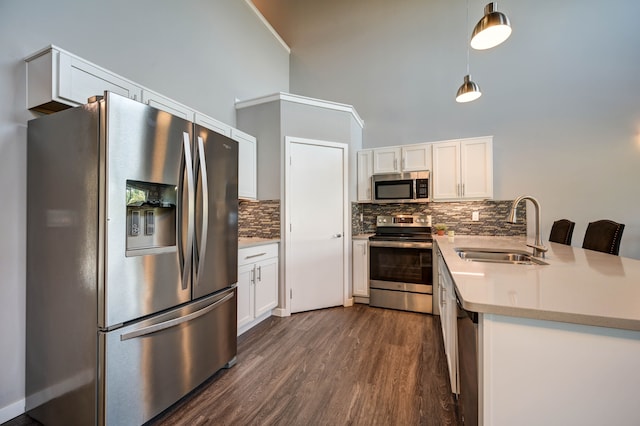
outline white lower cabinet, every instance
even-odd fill
[[[362,297],[369,297],[369,263],[368,240],[352,240],[352,272],[353,296]]]
[[[278,243],[270,244],[239,249],[238,264],[238,305],[237,309],[238,327],[238,336],[272,315],[270,311],[278,305]]]
[[[454,283],[442,256],[439,250],[437,250],[438,272],[438,276],[440,293],[439,297],[440,317],[444,344],[452,393],[458,393],[458,374],[457,321],[457,307]]]

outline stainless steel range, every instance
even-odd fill
[[[432,233],[429,218],[424,215],[399,215],[397,216],[378,216],[376,223],[376,235],[369,237],[370,255],[370,278],[369,282],[370,292],[370,306],[396,309],[416,312],[433,313],[432,298],[433,289],[432,280]]]

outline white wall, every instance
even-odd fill
[[[25,109],[25,68],[23,59],[34,51],[53,44],[227,123],[235,126],[235,98],[246,99],[289,89],[289,55],[243,0],[192,0],[174,1],[164,0],[108,1],[58,0],[54,2],[46,0],[1,0],[0,8],[0,153],[0,323],[0,424],[24,410],[24,364],[26,196],[26,122],[35,116]]]
[[[501,0],[498,7],[510,17],[514,31],[510,39],[490,51],[470,51],[470,74],[485,94],[471,104],[457,104],[453,98],[466,73],[467,37],[488,1],[469,0],[469,27],[466,26],[466,0],[405,0],[397,3],[386,0],[321,1],[303,0],[253,0],[291,48],[291,92],[353,105],[365,122],[363,145],[368,148],[494,134],[494,198],[504,201],[526,193],[538,198],[542,207],[542,234],[546,239],[553,221],[565,217],[577,222],[572,245],[581,246],[588,221],[606,218],[626,224],[620,254],[640,259],[640,99],[637,83],[640,60],[640,3],[636,0],[613,0],[605,4],[595,0],[537,1]]]

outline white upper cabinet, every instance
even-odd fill
[[[431,170],[432,166],[432,155],[431,144],[424,144],[406,145],[401,147],[402,162],[401,167],[402,172]]]
[[[357,152],[357,201],[362,202],[372,201],[372,183],[371,179],[373,172],[373,150],[365,150]]]
[[[456,141],[450,142],[436,143],[433,147],[433,171],[432,175],[433,199],[455,199],[460,197],[460,143]]]
[[[98,95],[103,95],[104,91],[110,91],[132,99],[141,101],[142,87],[113,73],[54,46],[50,46],[25,59],[27,70],[27,108],[43,112],[55,112],[70,107],[86,104],[89,98]]]
[[[199,112],[196,111],[194,121],[197,124],[224,135],[231,138],[232,127],[226,124]]]
[[[433,144],[433,171],[432,175],[433,187],[433,200],[484,199],[489,199],[493,197],[493,172],[492,149],[492,137],[481,137]]]
[[[431,144],[426,143],[422,144],[406,145],[393,147],[373,149],[373,174],[397,173],[404,172],[431,170],[432,161]]]
[[[399,147],[379,148],[373,150],[373,174],[397,173],[400,172],[401,164],[401,148]]]
[[[86,104],[89,98],[110,91],[146,104],[193,122],[237,141],[239,145],[239,198],[256,199],[257,191],[257,181],[256,138],[156,92],[148,89],[55,46],[50,46],[37,52],[25,59],[27,76],[27,108],[46,113],[50,113],[77,106]]]
[[[463,184],[463,197],[472,199],[481,198],[493,198],[493,167],[492,144],[492,138],[478,138],[461,141],[460,147],[461,159],[461,180]]]
[[[256,200],[257,196],[257,141],[255,137],[233,128],[231,130],[231,138],[238,142],[239,150],[238,188],[238,194],[239,198]]]
[[[165,111],[171,114],[185,119],[189,121],[194,121],[195,111],[192,109],[169,98],[156,92],[146,89],[142,89],[142,102],[157,109]]]

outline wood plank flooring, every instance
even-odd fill
[[[340,307],[297,314],[287,318],[272,317],[241,336],[239,340],[237,365],[230,369],[221,371],[195,391],[152,421],[152,425],[415,425],[458,425],[455,402],[450,390],[440,328],[439,317],[370,307],[365,304],[347,308]]]
[[[450,390],[440,327],[439,317],[377,308],[357,304],[348,308],[341,307],[296,314],[286,318],[272,317],[240,336],[238,344],[238,363],[230,369],[221,371],[150,422],[147,426],[240,425],[458,425],[456,404]],[[24,415],[9,422],[13,426],[37,425]]]

